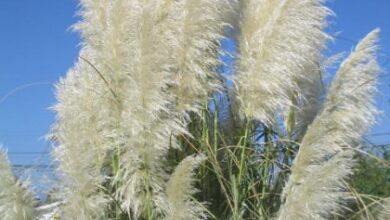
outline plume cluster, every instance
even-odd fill
[[[79,63],[69,71],[66,79],[57,84],[57,98],[59,102],[54,108],[57,112],[57,123],[53,131],[52,137],[58,144],[53,153],[54,156],[59,165],[59,169],[63,177],[58,187],[62,189],[58,198],[64,201],[62,214],[65,219],[74,219],[78,217],[85,219],[99,219],[104,216],[104,211],[109,201],[100,187],[106,179],[101,170],[105,161],[107,149],[109,146],[108,140],[98,132],[106,126],[107,121],[102,120],[110,112],[103,99],[111,101],[111,95],[97,90],[94,86],[100,83],[99,78],[93,75],[83,76],[78,73],[89,72],[93,69],[85,63]]]
[[[323,30],[326,25],[326,17],[332,13],[322,4],[323,0],[285,0],[279,1],[257,0],[242,1],[242,11],[240,29],[240,34],[238,38],[238,46],[239,56],[237,64],[237,77],[236,81],[238,98],[241,104],[241,115],[258,120],[269,125],[274,122],[275,112],[281,109],[286,109],[293,105],[291,95],[301,95],[299,86],[297,82],[303,81],[308,74],[318,74],[314,72],[307,72],[308,67],[316,65],[321,57],[321,51],[329,37]]]
[[[291,135],[293,130],[296,139],[302,142],[292,167],[290,177],[284,189],[284,202],[276,218],[285,220],[302,219],[326,219],[340,212],[347,195],[344,181],[352,172],[354,164],[354,149],[359,143],[361,136],[374,121],[375,109],[372,102],[375,91],[376,78],[379,68],[376,62],[376,45],[378,30],[374,31],[358,44],[355,50],[342,64],[328,92],[326,99],[322,104],[322,52],[329,37],[324,31],[327,17],[333,13],[323,5],[324,0],[250,0],[246,1],[211,0],[80,0],[81,21],[73,27],[82,35],[82,46],[78,60],[56,87],[58,103],[54,106],[57,118],[50,137],[56,144],[53,154],[61,174],[59,197],[62,219],[106,219],[126,217],[133,219],[207,219],[208,213],[203,203],[195,200],[195,171],[207,156],[188,156],[194,150],[181,149],[177,136],[195,137],[186,128],[193,115],[201,115],[203,105],[212,93],[221,89],[223,85],[217,70],[221,63],[220,41],[229,27],[236,25],[240,28],[238,39],[237,74],[234,79],[240,115],[259,122],[267,127],[262,135],[267,142],[273,138],[271,132],[280,112],[288,112],[286,119],[287,132]],[[235,213],[231,216],[256,216],[244,199],[252,201],[262,216],[274,212],[274,206],[263,212],[263,202],[269,187],[270,196],[282,188],[269,186],[267,174],[275,170],[269,162],[274,159],[268,147],[265,158],[260,172],[243,163],[256,162],[246,158],[245,150],[239,148],[241,158],[235,160],[236,146],[219,147],[218,119],[218,108],[213,116],[205,116],[202,126],[208,126],[208,120],[213,119],[214,142],[212,169],[220,169],[210,173],[218,185],[215,195],[221,195],[223,203],[214,206],[232,206],[230,195],[241,183],[241,176],[263,175],[261,180],[248,184],[248,191],[257,196],[261,191],[261,198],[245,198],[246,192],[242,192],[242,214]],[[252,146],[252,125],[248,123],[237,146],[244,142],[244,148]],[[183,159],[177,167],[171,167],[177,161],[169,161],[169,151],[182,152]],[[239,17],[240,24],[233,24],[234,7],[241,6]],[[209,143],[209,129],[201,130],[202,142]],[[237,160],[239,166],[238,186],[234,168]],[[294,156],[288,155],[284,161],[288,165]],[[230,216],[228,210],[220,216]],[[271,142],[264,147],[273,146]]]
[[[66,201],[63,210],[64,219],[102,219],[112,199],[117,200],[123,209],[134,218],[159,218],[167,213],[165,189],[169,176],[165,167],[166,154],[169,148],[177,146],[175,136],[180,133],[187,133],[184,119],[189,111],[196,111],[210,92],[218,88],[215,71],[218,65],[218,41],[222,36],[225,25],[222,20],[223,7],[227,7],[228,2],[223,0],[152,0],[148,1],[138,0],[131,1],[125,0],[81,0],[81,21],[73,27],[82,34],[83,42],[79,60],[64,79],[57,86],[58,103],[54,108],[57,113],[57,123],[53,130],[52,137],[58,144],[53,154],[59,163],[59,169],[64,176],[64,193],[60,196]],[[114,197],[107,197],[108,192],[112,187],[115,193]]]
[[[290,176],[284,191],[285,204],[282,205],[277,218],[285,220],[294,219],[328,219],[340,213],[341,208],[348,197],[345,180],[353,172],[354,160],[354,148],[358,147],[361,136],[374,123],[375,109],[373,105],[373,99],[376,89],[376,81],[379,68],[376,60],[377,40],[379,30],[374,30],[364,38],[346,60],[342,63],[328,92],[323,108],[309,128],[303,139],[298,153],[293,163]]]
[[[28,191],[28,183],[17,180],[13,173],[5,151],[0,148],[0,219],[4,220],[8,219],[17,220],[30,220],[34,219],[36,214],[34,208],[36,202],[32,193]]]

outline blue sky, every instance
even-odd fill
[[[54,120],[54,115],[47,109],[55,103],[53,83],[66,73],[67,69],[72,66],[77,57],[79,40],[78,35],[67,29],[78,20],[75,16],[77,0],[41,0],[37,1],[25,0],[0,0],[0,25],[1,29],[0,38],[0,143],[9,150],[12,163],[20,164],[41,163],[47,161],[47,155],[37,155],[33,154],[23,155],[14,153],[21,152],[39,152],[46,151],[49,145],[44,138]],[[350,51],[354,43],[346,39],[355,41],[361,38],[373,28],[378,27],[382,28],[381,41],[382,47],[380,61],[384,64],[390,57],[390,0],[337,0],[327,3],[338,16],[331,19],[329,30],[333,33],[340,32],[339,36],[344,39],[336,39],[335,43],[329,45],[329,53],[334,53],[342,51]],[[382,84],[380,90],[381,94],[378,98],[378,106],[384,112],[380,119],[380,123],[373,129],[372,133],[390,132],[389,85],[390,77],[383,75],[380,80]],[[390,136],[377,136],[369,138],[376,143],[390,143]],[[385,66],[385,70],[390,67],[389,63]]]
[[[23,155],[15,154],[11,152],[38,152],[45,151],[49,145],[44,140],[44,135],[48,132],[55,116],[47,109],[55,102],[52,83],[57,81],[59,77],[64,75],[69,67],[73,64],[77,56],[79,39],[77,34],[73,33],[67,29],[78,19],[74,16],[77,2],[73,0],[41,0],[37,1],[23,0],[0,0],[0,7],[0,98],[0,135],[0,143],[11,153],[10,158],[14,163],[23,164],[43,159],[41,155]],[[13,92],[4,100],[4,96]]]

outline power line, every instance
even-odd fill
[[[384,132],[382,133],[376,133],[365,135],[366,136],[386,136],[390,135],[390,132]]]
[[[8,152],[9,155],[37,155],[48,154],[51,152]]]
[[[55,167],[54,165],[46,164],[16,164],[12,165],[12,168],[17,169],[54,169]]]

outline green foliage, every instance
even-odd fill
[[[380,155],[381,158],[374,157],[370,155],[359,155],[358,160],[358,164],[356,167],[356,171],[351,180],[351,185],[360,193],[374,196],[383,197],[390,197],[390,150],[385,148],[383,154]],[[374,150],[379,150],[382,146],[375,146]]]
[[[274,131],[257,122],[237,119],[229,110],[231,103],[227,103],[223,95],[215,95],[211,102],[204,105],[201,115],[192,114],[189,126],[190,137],[183,134],[180,138],[181,150],[174,150],[170,152],[170,160],[178,162],[187,155],[202,153],[207,156],[207,161],[199,170],[197,187],[199,191],[195,197],[200,201],[205,202],[210,213],[211,219],[269,219],[278,209],[281,202],[280,195],[285,181],[289,172],[289,166],[295,154],[294,152],[297,148],[297,143],[281,137]]]
[[[355,200],[352,201],[350,205],[350,211],[346,214],[345,219],[379,219],[376,212],[378,208],[381,208],[381,204],[384,203],[383,198],[390,198],[390,150],[388,145],[380,146],[371,146],[369,147],[365,147],[365,150],[371,154],[360,154],[356,157],[357,161],[356,171],[350,181],[351,188],[355,194]],[[385,205],[384,209],[389,209]],[[376,156],[374,156],[374,151]]]

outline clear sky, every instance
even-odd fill
[[[53,83],[66,73],[67,69],[72,66],[77,57],[79,40],[78,35],[67,29],[78,20],[75,14],[77,6],[76,0],[0,0],[0,143],[9,150],[12,162],[16,164],[26,164],[47,162],[47,155],[25,154],[14,154],[18,152],[39,152],[46,151],[49,145],[43,138],[47,134],[54,119],[52,113],[47,109],[55,103]],[[383,64],[389,61],[390,55],[390,0],[335,0],[327,3],[338,16],[331,19],[329,30],[333,33],[339,33],[340,39],[329,45],[330,53],[334,53],[342,51],[350,51],[355,42],[375,27],[382,28],[381,41],[382,48],[380,60]],[[378,125],[373,129],[372,133],[390,132],[389,87],[390,78],[385,73],[381,78],[380,95],[378,99],[378,105],[384,112]],[[369,138],[378,143],[390,143],[390,136],[377,136]],[[384,69],[388,70],[390,66],[388,62]]]

